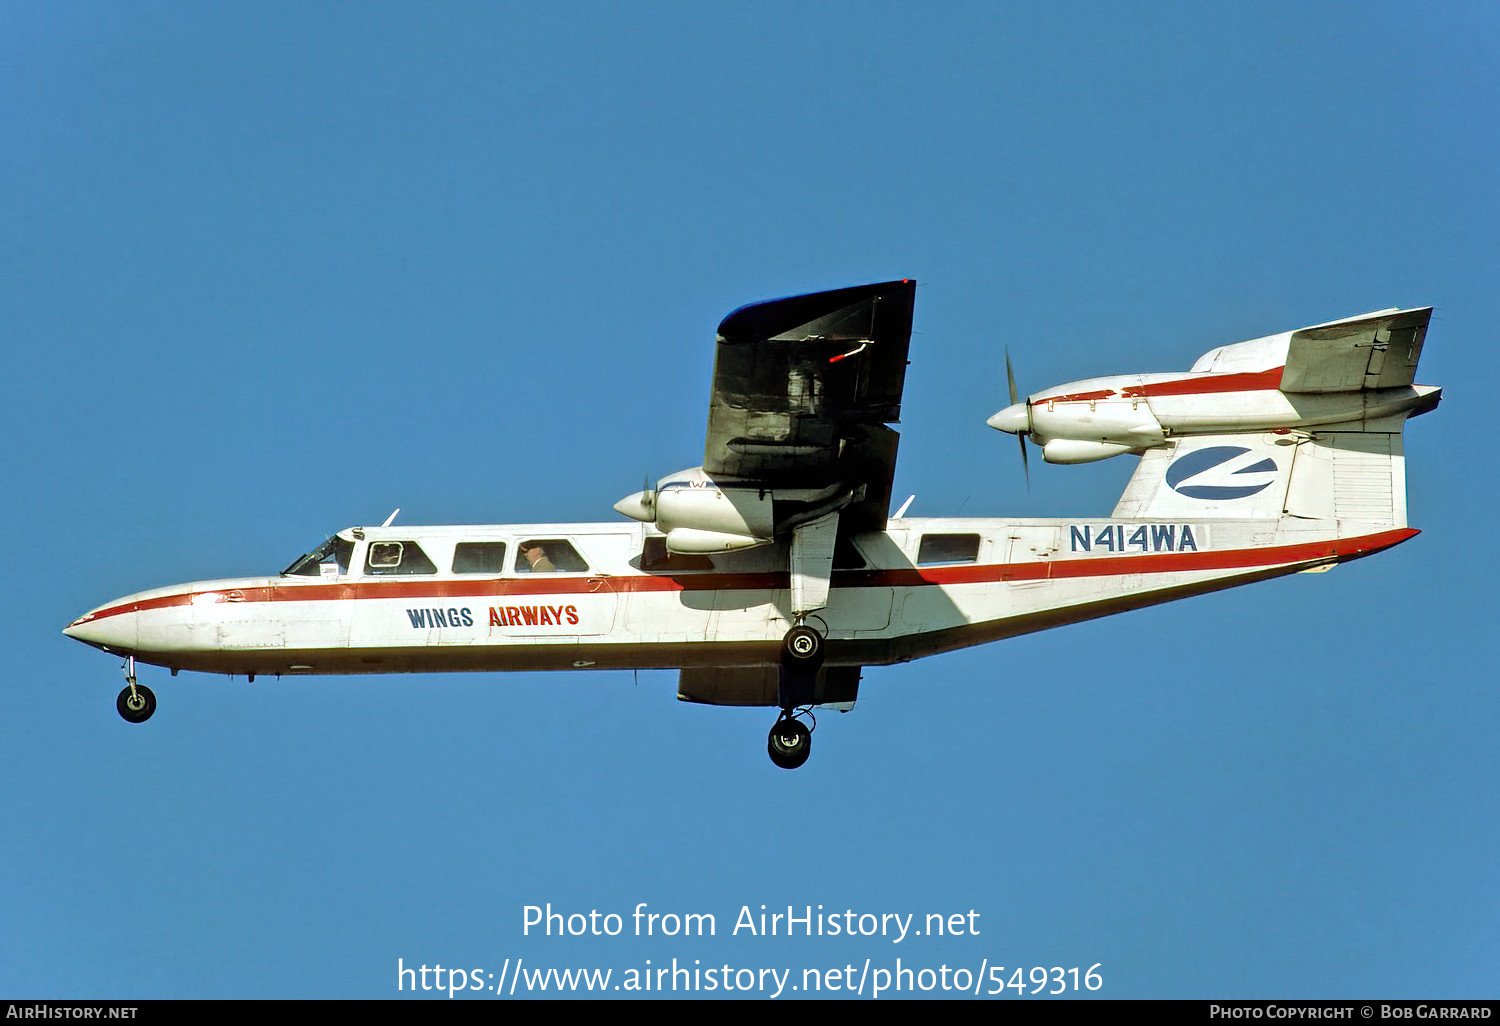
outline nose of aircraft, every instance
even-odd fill
[[[106,606],[78,618],[62,631],[65,635],[95,647],[112,652],[131,652],[137,647],[137,624],[138,614],[132,609],[124,609],[113,613]]]
[[[1019,435],[1028,433],[1030,428],[1030,420],[1028,408],[1026,402],[1019,402],[1011,405],[991,416],[986,423],[993,428],[1003,432]]]

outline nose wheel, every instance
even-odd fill
[[[132,681],[119,694],[117,701],[117,709],[121,717],[132,723],[141,723],[150,718],[156,709],[156,699],[152,691],[147,687]]]
[[[125,662],[126,685],[117,698],[117,710],[122,718],[131,723],[141,723],[150,718],[156,709],[156,699],[153,692],[147,686],[137,683],[134,670],[135,666],[134,656],[129,656]]]

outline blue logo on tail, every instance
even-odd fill
[[[1251,496],[1270,486],[1274,476],[1259,483],[1238,483],[1218,484],[1208,483],[1242,475],[1275,474],[1278,469],[1276,463],[1268,457],[1235,470],[1221,470],[1217,473],[1209,473],[1249,453],[1250,449],[1238,446],[1213,446],[1191,452],[1174,461],[1168,469],[1165,479],[1170,488],[1188,497],[1212,500],[1229,500]]]

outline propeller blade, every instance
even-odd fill
[[[1028,404],[1026,408],[1026,420],[1027,432],[1018,433],[1017,437],[1022,459],[1023,469],[1027,490],[1029,495],[1029,460],[1026,447],[1026,437],[1030,427],[1030,409]],[[1008,392],[1011,406],[1016,406],[1019,402],[1018,390],[1012,364],[1007,346],[1005,350],[1005,363],[1008,387]]]

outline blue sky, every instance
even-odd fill
[[[1101,967],[1104,997],[1496,997],[1500,942],[1492,592],[1492,329],[1500,219],[1495,7],[1483,4],[436,4],[50,4],[0,3],[0,312],[10,385],[6,404],[8,713],[0,758],[0,997],[396,997],[397,966],[631,969],[671,963],[739,968],[952,967]],[[868,673],[854,713],[824,716],[808,766],[786,774],[765,759],[766,711],[693,708],[674,701],[674,673],[353,677],[256,682],[144,670],[162,706],[142,728],[117,718],[115,661],[59,634],[72,617],[111,597],[165,583],[276,570],[333,530],[358,523],[485,523],[600,520],[643,479],[700,462],[715,324],[751,300],[897,277],[920,281],[895,491],[921,515],[1104,515],[1134,463],[1033,468],[1027,492],[1012,441],[983,426],[1004,400],[1004,347],[1027,391],[1094,374],[1183,369],[1211,346],[1387,306],[1436,306],[1419,380],[1447,387],[1442,407],[1407,428],[1413,541],[1372,560]],[[978,936],[909,939],[731,936],[741,906],[883,914],[978,913]],[[712,914],[715,938],[524,937],[524,906]]]

